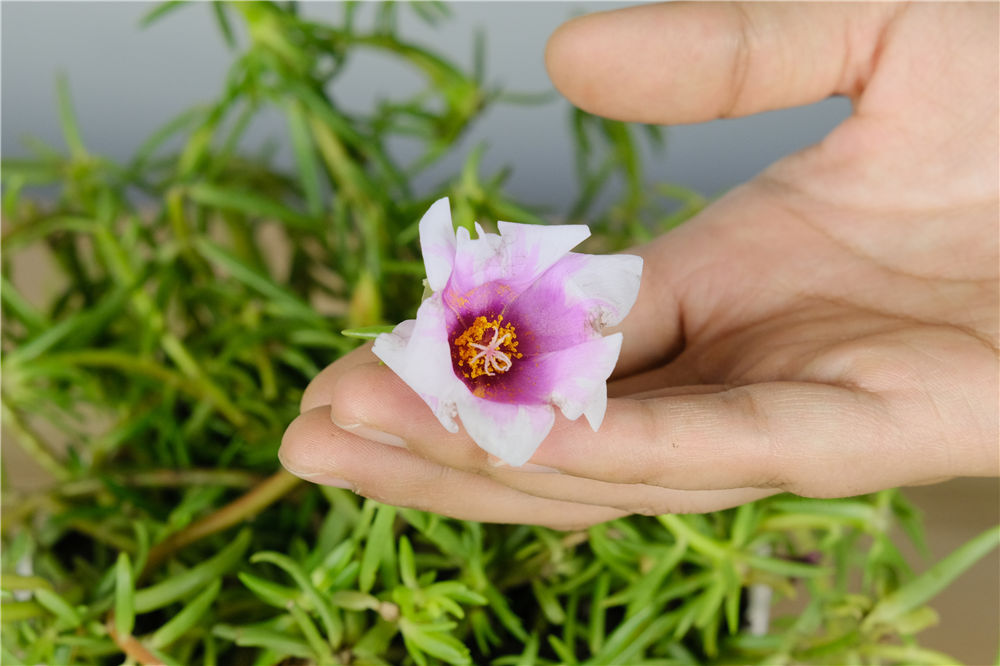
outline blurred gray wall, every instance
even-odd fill
[[[156,127],[192,104],[213,99],[220,90],[232,56],[223,43],[207,3],[182,8],[143,30],[138,21],[154,5],[149,3],[71,2],[1,2],[2,28],[2,156],[15,157],[26,153],[21,137],[30,134],[62,147],[53,86],[58,71],[67,73],[85,141],[93,152],[126,159]],[[816,142],[850,112],[848,102],[835,98],[814,105],[737,119],[669,129],[665,154],[647,152],[646,159],[652,178],[688,185],[711,196],[745,180],[779,157]],[[544,2],[464,2],[451,5],[452,16],[434,28],[422,23],[411,10],[401,7],[401,31],[409,40],[433,46],[463,64],[471,65],[475,31],[481,28],[486,34],[488,80],[511,90],[532,92],[552,89],[544,68],[543,53],[547,37],[562,22],[573,15],[623,6],[617,3]],[[469,149],[485,140],[490,146],[484,164],[487,171],[509,164],[514,172],[507,189],[523,202],[563,207],[576,193],[567,105],[562,98],[541,106],[497,106],[481,119],[448,161],[427,177],[439,177],[455,169]],[[355,59],[335,94],[349,108],[362,108],[376,96],[400,89],[417,91],[419,83],[391,61],[366,56]],[[281,118],[266,118],[251,129],[252,142],[270,136],[283,143],[286,129]],[[343,9],[338,3],[303,3],[309,15],[337,21]],[[279,152],[279,159],[290,163],[287,150]],[[361,7],[370,15],[374,6]]]

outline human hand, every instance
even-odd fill
[[[381,501],[468,519],[580,527],[630,513],[700,512],[721,509],[782,491],[816,497],[837,497],[958,476],[998,474],[998,137],[996,5],[668,5],[645,6],[585,16],[561,27],[550,41],[547,60],[554,83],[570,100],[588,111],[624,120],[671,124],[695,122],[802,104],[840,93],[853,99],[854,113],[820,144],[784,159],[721,199],[684,226],[635,251],[646,260],[639,300],[621,327],[624,343],[601,430],[558,417],[551,433],[524,468],[497,465],[465,435],[447,433],[424,402],[363,347],[325,369],[306,389],[300,417],[287,430],[280,455],[285,467],[311,481],[344,486]]]

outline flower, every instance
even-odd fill
[[[618,359],[623,334],[601,335],[602,328],[621,322],[636,300],[642,267],[641,257],[626,255],[595,256],[569,252],[591,234],[584,225],[547,226],[498,222],[499,235],[486,232],[476,223],[478,237],[473,240],[465,227],[454,230],[447,198],[434,203],[418,224],[430,295],[420,305],[415,320],[406,321],[376,338],[373,352],[422,397],[448,431],[457,432],[456,416],[479,447],[516,467],[527,461],[553,427],[556,406],[572,421],[584,415],[595,432],[603,420],[607,402],[606,382]]]

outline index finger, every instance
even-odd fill
[[[343,356],[323,369],[307,386],[300,401],[300,413],[304,413],[318,407],[331,405],[333,388],[342,374],[356,366],[367,363],[373,363],[379,361],[372,352],[372,342],[367,342]]]

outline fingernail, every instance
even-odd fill
[[[362,438],[390,446],[406,449],[406,441],[395,435],[381,431],[359,423],[347,425],[343,425],[334,421],[334,424],[338,427]]]
[[[283,466],[287,471],[300,478],[309,482],[328,486],[350,490],[356,493],[355,485],[348,481],[331,475],[326,471],[303,471],[297,470],[290,466],[282,459],[279,450],[279,460]]]
[[[554,468],[528,462],[520,466],[513,466],[492,454],[488,454],[487,459],[489,465],[495,468],[505,468],[514,471],[529,473],[541,473],[558,474],[562,472]]]
[[[283,455],[283,449],[279,449],[278,456],[279,461],[284,468],[292,474],[304,480],[314,481],[313,479],[325,473],[321,471],[309,471],[297,469],[295,466],[290,465]]]
[[[343,479],[324,475],[321,473],[313,478],[309,479],[311,482],[327,486],[349,490],[356,493],[356,489],[355,485]]]

